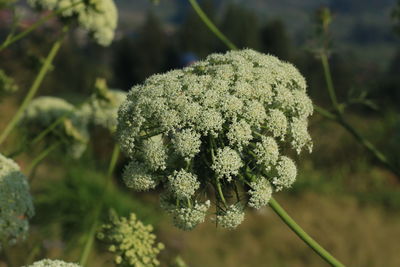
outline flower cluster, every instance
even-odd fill
[[[60,138],[67,142],[65,148],[73,158],[79,158],[85,150],[86,148],[89,137],[88,127],[88,120],[87,116],[83,116],[74,106],[61,98],[47,96],[44,96],[33,99],[26,109],[21,123],[28,128],[30,134],[36,134],[53,125],[54,125],[53,134],[48,135],[49,139],[54,138],[59,141]]]
[[[159,261],[157,260],[157,256],[164,247],[163,243],[156,243],[156,237],[152,232],[154,228],[150,225],[145,225],[137,219],[136,215],[132,213],[128,218],[123,217],[121,218],[112,213],[111,216],[111,223],[103,225],[97,236],[99,239],[109,244],[109,251],[118,255],[114,258],[117,265],[128,266],[146,266],[150,267],[160,265]]]
[[[95,125],[98,125],[108,129],[114,132],[117,124],[117,118],[118,108],[126,98],[126,93],[120,90],[114,89],[108,89],[105,80],[99,78],[96,80],[95,91],[90,98],[80,109],[82,114],[86,114],[85,116],[89,117],[91,122]]]
[[[78,24],[92,36],[100,45],[107,46],[112,42],[117,24],[118,14],[117,9],[113,0],[28,0],[28,2],[31,6],[40,10],[48,10],[56,12],[60,12],[59,15],[62,19],[71,19],[76,20]]]
[[[81,265],[74,263],[70,263],[59,260],[56,260],[45,259],[38,261],[26,267],[81,267]]]
[[[232,51],[225,54],[212,54],[205,59],[181,70],[175,70],[162,74],[153,75],[142,84],[133,87],[118,112],[117,136],[123,150],[131,160],[123,175],[123,179],[129,187],[138,190],[150,190],[160,185],[165,191],[162,196],[161,206],[171,214],[176,225],[182,229],[189,230],[204,221],[210,200],[216,199],[216,220],[220,226],[231,229],[240,224],[244,218],[244,209],[246,205],[257,209],[267,205],[272,193],[290,187],[295,180],[297,172],[296,165],[284,152],[291,148],[299,154],[304,148],[311,152],[312,142],[308,130],[308,118],[313,112],[313,105],[306,92],[306,82],[295,67],[272,56],[247,49],[239,51]]]
[[[18,165],[11,159],[7,158],[0,153],[0,239],[8,242],[11,244],[15,243],[19,238],[24,238],[28,230],[29,226],[28,218],[32,217],[34,213],[34,210],[28,184],[26,177],[22,174]]]

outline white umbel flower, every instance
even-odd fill
[[[146,191],[154,188],[158,185],[158,181],[156,177],[152,174],[151,174],[149,169],[143,164],[136,161],[131,161],[125,168],[123,174],[123,179],[127,187],[131,188],[137,191]]]
[[[164,170],[166,167],[166,162],[167,158],[166,149],[160,136],[155,136],[151,138],[144,141],[142,147],[141,146],[143,156],[144,158],[144,162],[153,170]]]
[[[250,140],[253,138],[252,134],[252,130],[250,126],[246,121],[242,120],[238,121],[235,121],[231,126],[228,132],[227,133],[227,137],[229,141],[230,145],[234,146],[232,147],[237,147],[240,152],[244,146],[248,145]]]
[[[200,184],[196,176],[182,169],[174,172],[173,175],[168,176],[169,186],[170,189],[177,199],[186,199],[192,197],[197,189],[198,189]]]
[[[266,204],[272,191],[278,191],[291,186],[296,177],[296,167],[293,161],[285,155],[288,147],[300,152],[304,148],[310,149],[312,143],[307,131],[307,121],[313,110],[313,105],[306,93],[306,82],[295,67],[272,56],[263,54],[249,49],[238,51],[230,51],[224,54],[214,54],[185,68],[151,76],[143,84],[134,86],[128,94],[118,113],[117,137],[123,151],[135,162],[142,162],[147,165],[150,158],[143,155],[143,143],[155,136],[160,136],[166,149],[165,168],[147,168],[137,181],[147,180],[146,186],[131,186],[140,190],[155,187],[152,181],[158,181],[162,186],[162,208],[173,214],[175,224],[184,229],[191,229],[204,219],[204,213],[199,217],[195,203],[216,199],[218,225],[233,228],[240,224],[244,217],[244,205],[257,208]],[[240,203],[249,196],[249,203]],[[230,204],[239,202],[238,206]],[[241,196],[245,190],[245,198]]]
[[[222,149],[218,149],[212,166],[211,167],[215,172],[218,178],[220,179],[224,178],[230,181],[232,180],[232,176],[238,174],[239,170],[243,165],[243,163],[241,159],[239,154],[234,150],[228,147],[226,147]]]
[[[262,136],[261,141],[261,142],[256,142],[254,152],[256,156],[257,162],[258,164],[262,164],[262,165],[266,170],[270,170],[271,166],[275,164],[278,159],[279,155],[279,148],[277,143],[274,138],[267,136],[269,137]]]
[[[185,160],[189,160],[193,158],[196,154],[200,152],[200,147],[201,143],[200,138],[200,134],[190,129],[185,129],[176,133],[175,134],[172,140],[175,150],[178,154],[185,158]]]
[[[229,229],[231,230],[236,228],[241,224],[244,219],[245,214],[243,208],[240,204],[236,204],[234,205],[229,206],[227,210],[219,213],[216,218],[218,225],[224,228]]]
[[[27,123],[32,122],[32,124],[37,124],[43,127],[47,127],[57,119],[63,116],[70,117],[74,114],[75,110],[74,106],[68,102],[61,98],[48,96],[41,96],[43,97],[38,97],[32,100],[25,110],[23,120],[27,122]]]
[[[56,11],[64,10],[58,15],[62,18],[73,19],[77,21],[81,27],[87,31],[100,45],[107,46],[111,43],[114,38],[114,33],[117,26],[118,12],[113,0],[92,0],[88,1],[70,0],[28,0],[28,2],[31,6],[40,10],[48,10],[58,12]]]
[[[271,133],[273,137],[278,138],[281,140],[284,140],[287,130],[287,123],[288,125],[287,119],[285,115],[281,110],[275,109],[271,109],[268,115],[267,116],[265,128]]]
[[[294,182],[296,178],[297,174],[297,169],[295,164],[292,159],[289,158],[285,156],[281,156],[277,163],[276,167],[276,175],[272,180],[272,184],[275,186],[275,190],[278,191],[282,190],[284,188],[289,188]]]
[[[210,207],[210,201],[206,201],[205,203],[201,204],[196,202],[193,206],[194,207],[189,207],[177,208],[171,211],[171,213],[173,217],[173,222],[176,227],[182,230],[183,230],[187,231],[192,230],[199,224],[203,222],[204,222],[208,208]]]
[[[26,267],[81,267],[81,265],[74,263],[65,262],[61,260],[56,260],[46,259],[42,259],[44,260],[37,261]]]
[[[311,137],[307,129],[308,125],[308,124],[307,120],[303,119],[293,118],[293,120],[290,124],[289,131],[290,131],[291,143],[292,147],[293,147],[299,155],[303,148],[305,146],[310,153],[312,152],[313,145]]]
[[[262,177],[258,177],[256,181],[250,183],[251,188],[248,192],[250,196],[250,198],[248,204],[251,208],[252,207],[256,209],[259,209],[267,205],[272,195],[273,189],[270,183],[265,177],[261,176]]]
[[[18,165],[11,159],[7,158],[0,153],[0,240],[13,244],[19,239],[24,239],[28,231],[29,225],[28,219],[34,215],[34,210],[31,195],[29,191],[29,186],[26,177],[22,174]]]

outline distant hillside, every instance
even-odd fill
[[[399,42],[392,32],[392,27],[390,17],[391,10],[395,4],[396,0],[304,0],[239,0],[233,1],[215,0],[219,16],[221,16],[226,5],[233,2],[242,5],[258,14],[261,22],[279,18],[284,22],[293,40],[301,46],[312,32],[313,28],[311,17],[316,9],[322,6],[330,7],[334,15],[334,21],[332,25],[332,32],[337,49],[349,51],[363,56],[367,55],[367,60],[380,60],[391,57]],[[132,31],[142,22],[146,14],[147,10],[151,10],[159,16],[165,23],[166,27],[173,30],[181,23],[190,6],[186,0],[160,0],[159,5],[154,5],[148,0],[117,0],[120,9],[120,29]]]

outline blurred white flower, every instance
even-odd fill
[[[27,179],[24,174],[22,174],[18,165],[12,160],[0,154],[0,239],[9,243],[12,244],[16,243],[18,239],[23,239],[25,238],[29,228],[29,224],[28,219],[34,215],[34,209]]]

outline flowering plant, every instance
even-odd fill
[[[207,210],[214,195],[216,202],[216,221],[220,226],[232,229],[239,225],[244,218],[243,209],[245,205],[259,209],[267,204],[272,193],[290,187],[295,180],[297,172],[295,163],[286,154],[289,147],[300,153],[304,147],[311,151],[312,145],[311,138],[307,130],[307,119],[313,112],[313,105],[306,93],[306,84],[304,79],[293,65],[283,62],[272,56],[248,49],[240,51],[234,51],[223,54],[212,54],[205,59],[181,70],[176,70],[150,77],[141,85],[134,86],[119,109],[117,136],[123,150],[131,159],[124,172],[123,178],[127,186],[138,191],[153,189],[159,185],[164,189],[161,199],[161,205],[165,210],[173,215],[175,226],[188,231],[204,221]]]

